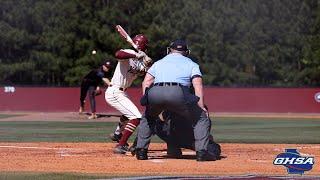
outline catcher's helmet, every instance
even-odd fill
[[[148,42],[148,40],[146,36],[142,34],[140,34],[136,35],[133,39],[133,42],[137,45],[139,50],[144,51],[146,50]]]

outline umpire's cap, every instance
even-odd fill
[[[176,39],[178,40],[173,41],[170,45],[169,47],[175,50],[180,51],[187,51],[189,50],[187,45],[186,41],[185,41],[181,39]]]

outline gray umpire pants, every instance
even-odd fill
[[[188,87],[174,86],[152,86],[147,92],[144,98],[148,99],[147,100],[146,110],[144,114],[141,119],[139,127],[138,134],[137,148],[148,149],[154,129],[155,123],[158,116],[162,111],[167,110],[176,113],[185,119],[193,122],[193,127],[195,142],[195,150],[198,151],[203,150],[207,150],[208,145],[209,141],[210,127],[210,121],[206,114],[197,104],[199,98],[190,93]]]

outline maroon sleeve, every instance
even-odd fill
[[[119,50],[115,53],[115,57],[118,59],[124,59],[135,58],[136,56],[137,55],[133,54],[120,50]]]

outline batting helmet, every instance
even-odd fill
[[[137,45],[139,50],[145,51],[147,47],[148,43],[148,40],[146,36],[142,34],[140,34],[136,35],[133,39],[133,42]]]

